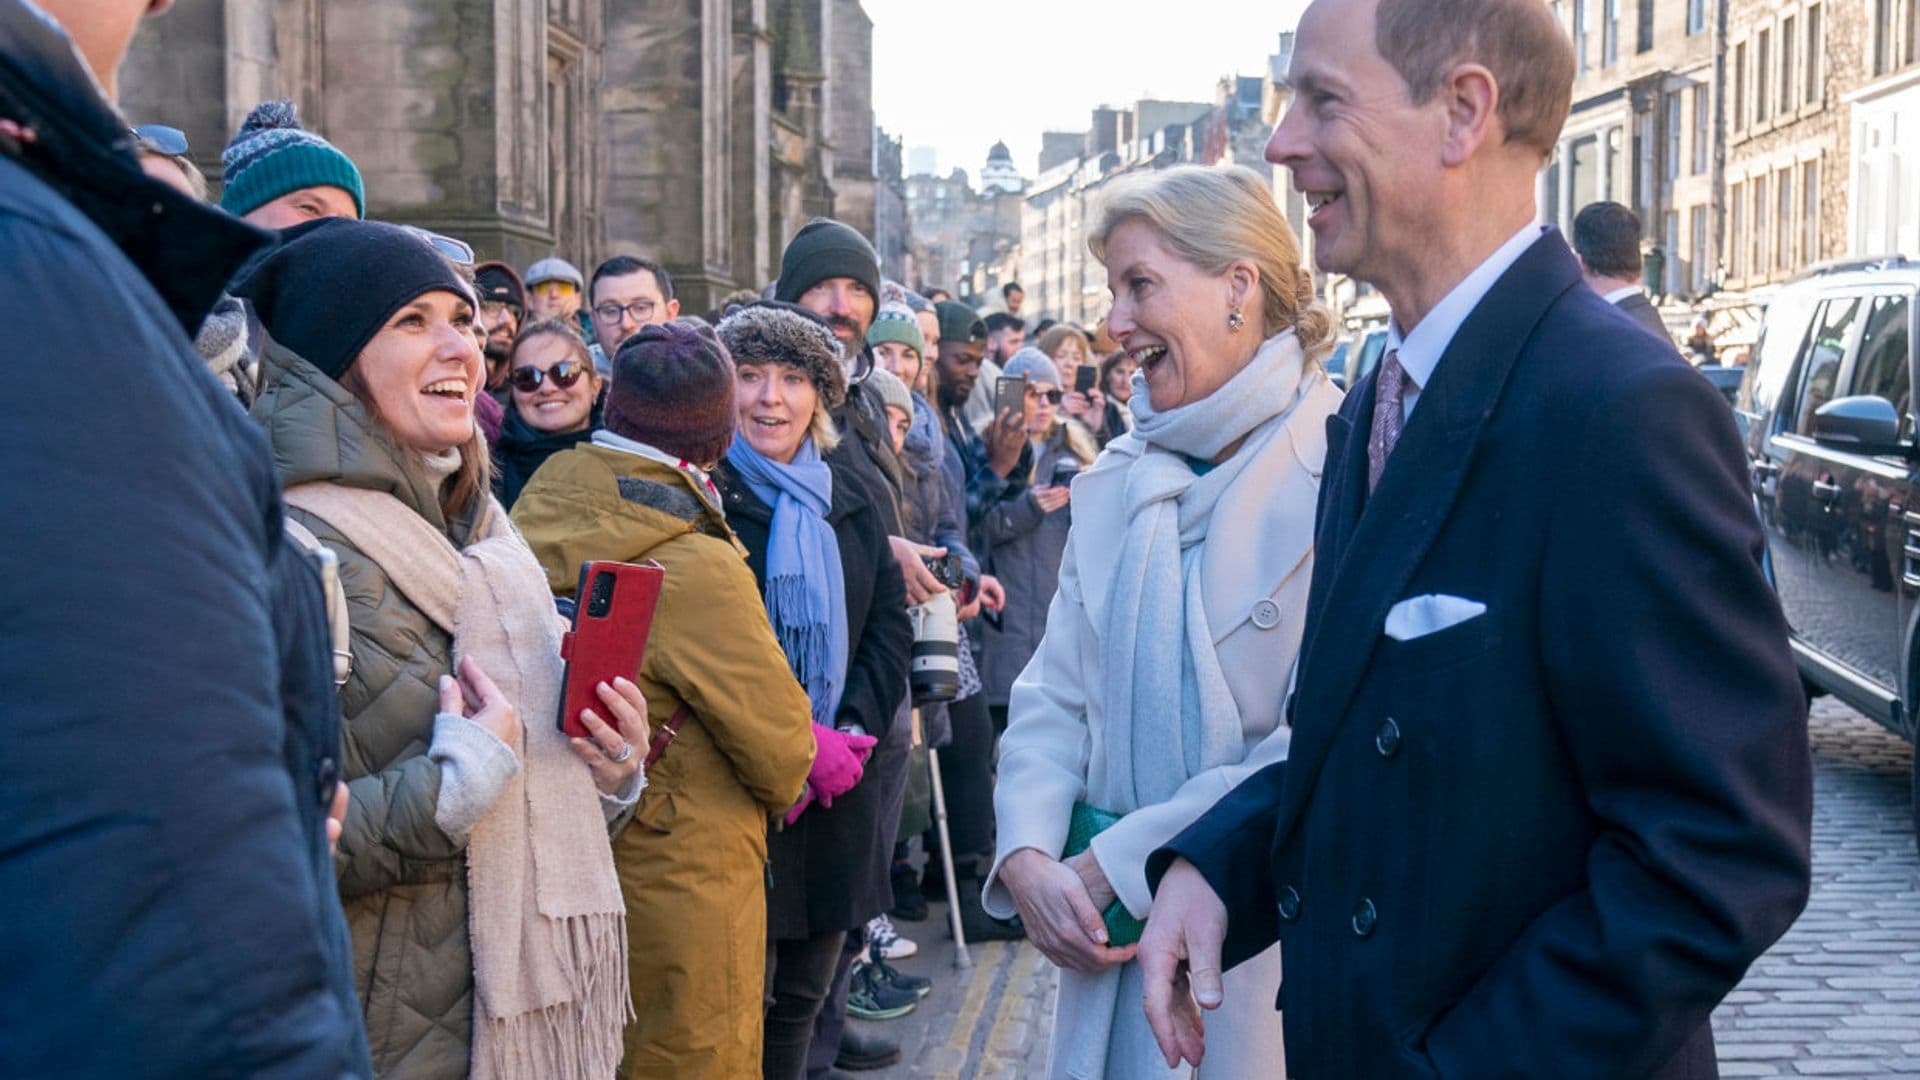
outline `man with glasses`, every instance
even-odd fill
[[[483,352],[486,363],[486,390],[504,405],[508,391],[506,384],[513,343],[521,326],[526,306],[526,292],[518,274],[507,263],[489,260],[476,266],[474,272],[479,301],[477,321],[485,336]]]
[[[551,318],[560,319],[578,327],[583,340],[592,340],[589,318],[583,307],[584,280],[579,270],[568,261],[557,257],[549,257],[535,262],[524,275],[528,298],[527,323]]]
[[[604,260],[594,271],[589,287],[594,345],[592,352],[595,367],[603,375],[610,375],[609,358],[616,353],[621,342],[645,325],[665,324],[678,316],[681,307],[674,297],[672,279],[665,269],[651,260],[623,255]]]

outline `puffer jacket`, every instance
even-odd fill
[[[466,1077],[472,1030],[473,966],[468,935],[468,895],[463,844],[446,835],[435,822],[441,767],[427,756],[439,705],[437,679],[452,670],[451,638],[393,586],[385,571],[325,522],[295,507],[289,511],[336,554],[350,617],[353,672],[341,691],[344,739],[343,774],[351,791],[349,808],[334,865],[353,943],[355,975],[375,1071],[384,1078]],[[363,403],[304,360],[268,338],[262,353],[268,388],[254,404],[254,417],[265,426],[275,469],[284,486],[320,481],[390,493],[464,548],[471,522],[443,520],[436,479],[377,428]]]
[[[981,675],[989,705],[1007,706],[1011,686],[1034,654],[1045,632],[1049,609],[1056,592],[1072,519],[1070,504],[1050,513],[1042,511],[1030,487],[1018,500],[996,504],[979,525],[992,550],[988,571],[1001,581],[1008,599],[997,626],[982,619]],[[1031,478],[1034,486],[1053,485],[1057,468],[1087,468],[1094,440],[1077,421],[1067,420],[1056,425],[1052,434],[1039,448]]]
[[[692,715],[652,768],[633,821],[614,837],[614,856],[628,910],[630,978],[637,1016],[627,1027],[622,1077],[730,1078],[759,1076],[766,931],[765,886],[768,816],[788,809],[800,795],[814,751],[808,699],[791,674],[767,619],[752,572],[719,510],[689,474],[656,460],[596,444],[554,454],[522,492],[511,514],[560,595],[574,593],[583,561],[657,561],[667,570],[639,679],[656,732],[684,705]]]

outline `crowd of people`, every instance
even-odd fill
[[[844,222],[816,218],[785,245],[776,281],[684,314],[668,269],[642,257],[484,261],[460,238],[371,220],[361,171],[282,101],[252,109],[224,151],[217,205],[180,132],[126,119],[114,103],[118,62],[149,3],[0,0],[0,229],[20,412],[1,430],[0,685],[10,750],[0,757],[1,1074],[818,1078],[898,1062],[899,1045],[846,1021],[904,1016],[932,987],[898,968],[950,887],[968,940],[1029,938],[1061,971],[1049,1076],[1275,1075],[1289,1056],[1315,1074],[1538,1074],[1569,1055],[1603,1073],[1707,1075],[1709,1008],[1806,899],[1805,707],[1742,508],[1731,422],[1673,354],[1579,279],[1627,269],[1532,224],[1532,179],[1565,117],[1572,61],[1534,0],[1460,0],[1456,19],[1415,0],[1316,0],[1301,25],[1291,109],[1268,151],[1311,196],[1321,265],[1379,284],[1396,316],[1383,366],[1345,398],[1323,368],[1336,330],[1267,181],[1244,167],[1173,166],[1117,181],[1088,226],[1114,301],[1097,327],[1035,317],[1015,283],[986,305],[884,279],[871,242]],[[641,665],[565,717],[565,633],[591,561],[657,565],[662,583]],[[1614,410],[1655,412],[1655,428],[1612,424]]]

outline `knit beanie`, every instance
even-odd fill
[[[526,307],[525,288],[518,273],[508,264],[498,261],[488,261],[478,264],[473,270],[480,300],[504,302],[519,311],[524,311]]]
[[[985,325],[973,308],[957,301],[940,301],[935,308],[938,320],[940,338],[941,342],[985,342],[989,336]]]
[[[344,190],[352,196],[358,216],[366,215],[363,178],[352,160],[322,137],[301,127],[294,103],[287,100],[261,102],[248,115],[222,154],[223,173],[222,208],[239,217],[289,193],[311,187],[330,186]]]
[[[796,303],[808,289],[826,279],[838,277],[850,278],[865,285],[877,306],[881,295],[878,257],[867,239],[851,227],[832,219],[816,218],[795,235],[783,253],[774,299]]]
[[[710,466],[725,456],[735,434],[735,368],[724,349],[694,328],[677,322],[642,327],[620,344],[612,361],[613,375],[604,406],[603,426],[614,434],[644,443],[701,467]]]
[[[1063,386],[1057,363],[1036,347],[1023,347],[1014,354],[1002,368],[1002,378],[1026,378],[1031,383],[1047,383],[1059,388]]]
[[[839,342],[825,321],[798,305],[776,301],[764,301],[738,308],[724,318],[716,330],[738,366],[761,364],[782,364],[799,368],[809,374],[824,409],[836,409],[846,400],[847,384]]]
[[[903,381],[896,376],[882,368],[875,368],[865,383],[876,390],[884,406],[900,409],[911,419],[915,413],[911,392]]]
[[[924,335],[914,314],[905,304],[885,304],[880,307],[868,332],[866,342],[870,347],[889,342],[904,344],[924,357],[926,346]]]
[[[445,291],[473,302],[474,292],[453,265],[420,238],[395,225],[341,218],[322,218],[281,231],[281,244],[252,266],[236,284],[233,293],[250,301],[270,336],[337,382],[393,313],[428,292]]]

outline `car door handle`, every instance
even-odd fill
[[[1817,500],[1830,503],[1838,500],[1842,489],[1839,485],[1815,480],[1811,485],[1812,494]]]

